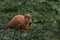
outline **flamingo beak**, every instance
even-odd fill
[[[29,24],[31,27],[32,23],[32,19],[28,20],[31,22]]]

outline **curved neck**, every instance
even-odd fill
[[[24,16],[26,23],[29,23],[29,21],[28,21],[26,16]]]

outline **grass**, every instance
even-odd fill
[[[25,15],[23,14],[30,13],[32,15],[33,21],[33,25],[32,24],[31,30],[28,31],[24,30],[23,29],[22,34],[23,40],[59,40],[60,35],[59,37],[60,26],[59,28],[60,24],[59,26],[60,22],[60,11],[59,13],[60,10],[58,10],[60,6],[60,3],[58,2],[29,2],[19,1],[21,2],[8,3],[11,1],[8,0],[6,4],[2,3],[0,5],[0,28],[4,28],[11,19],[16,15],[20,14]],[[7,31],[4,36],[3,38],[2,36],[3,39],[2,40],[13,40],[14,34],[14,30],[9,29],[8,31],[7,29]],[[18,38],[19,40],[20,36],[19,38],[20,34],[20,30],[19,29],[16,33],[16,38]],[[0,32],[0,36],[1,34],[0,39],[1,39],[2,34],[3,36],[3,33],[1,29]],[[37,21],[39,23],[34,23],[35,22]]]

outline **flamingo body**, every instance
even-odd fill
[[[29,30],[31,28],[26,26],[28,24],[29,26],[30,22],[31,21],[27,20],[27,18],[31,19],[31,15],[29,14],[26,15],[25,16],[23,15],[17,15],[14,17],[12,19],[7,25],[5,28],[5,32],[7,29],[13,29],[18,30],[22,29]]]

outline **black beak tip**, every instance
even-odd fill
[[[31,23],[30,21],[29,25],[33,24]]]

